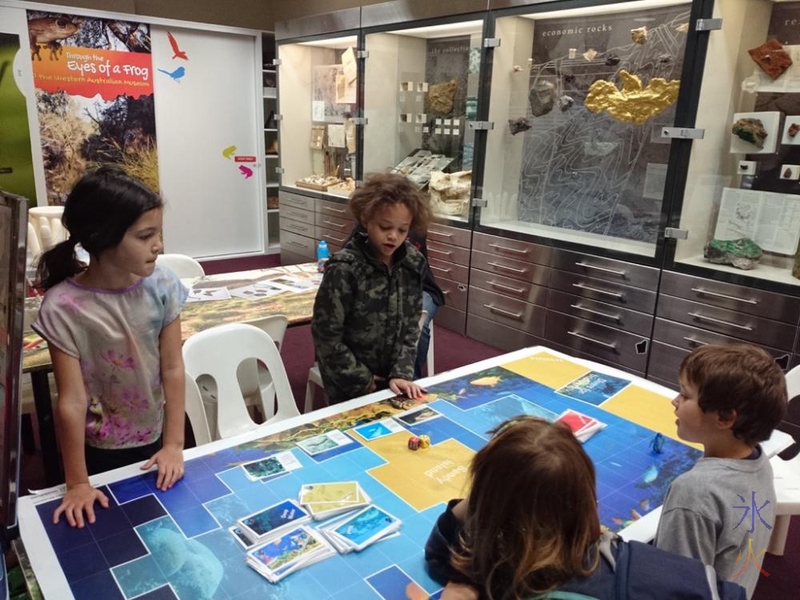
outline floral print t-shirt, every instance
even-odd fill
[[[152,444],[161,436],[164,416],[164,402],[160,371],[159,337],[163,328],[177,318],[189,293],[172,271],[156,266],[154,272],[125,289],[107,290],[86,287],[69,278],[47,291],[33,329],[58,349],[79,360],[88,401],[86,420],[86,444],[97,448],[118,449]]]

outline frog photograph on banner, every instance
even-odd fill
[[[51,205],[62,205],[73,185],[86,170],[105,164],[117,165],[155,190],[159,190],[154,106],[150,27],[146,24],[109,19],[87,18],[72,15],[27,10],[29,41],[46,183],[47,202]]]

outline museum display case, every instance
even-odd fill
[[[655,266],[659,237],[665,216],[664,195],[671,140],[661,136],[663,128],[674,124],[692,3],[685,0],[599,2],[574,9],[576,3],[544,2],[495,12],[493,37],[501,41],[493,51],[488,120],[495,126],[488,133],[481,197],[486,204],[480,211],[479,225],[495,235],[520,235],[587,247],[590,252],[605,252]],[[519,2],[491,2],[493,6],[523,4]]]
[[[485,12],[478,19],[468,16],[452,17],[421,27],[405,24],[399,29],[383,27],[365,29],[364,112],[367,122],[364,129],[363,171],[366,176],[374,172],[390,171],[404,174],[430,195],[432,209],[438,219],[455,225],[468,223],[471,211],[472,174],[474,161],[481,60],[483,47]]]
[[[279,196],[279,155],[277,95],[277,68],[274,62],[275,56],[275,37],[271,32],[264,32],[262,36],[262,80],[264,139],[265,156],[264,161],[265,166],[264,170],[267,202],[266,219],[266,229],[268,233],[269,250],[279,249],[280,245]]]

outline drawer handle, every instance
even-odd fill
[[[441,290],[443,295],[446,296],[450,294],[450,291],[448,290],[443,289]]]
[[[592,269],[612,274],[617,275],[621,277],[626,277],[627,273],[626,271],[617,270],[590,264],[583,262],[576,262],[575,265],[588,269]]]
[[[495,249],[499,251],[508,252],[513,254],[524,255],[528,255],[530,250],[526,249],[520,249],[512,248],[504,246],[497,244],[489,244],[488,246]]]
[[[701,341],[694,338],[684,336],[683,339],[688,342],[692,344],[703,346],[708,345],[708,342]]]
[[[451,271],[451,269],[447,269],[436,266],[429,264],[429,268],[435,270],[440,271],[444,273],[448,273],[448,275]]]
[[[429,246],[428,251],[429,253],[440,254],[448,257],[452,256],[452,252],[440,250]]]
[[[582,311],[595,315],[611,319],[620,323],[621,319],[620,315],[616,315],[599,311],[582,306],[578,304],[573,304],[569,306],[574,309]]]
[[[756,305],[760,302],[758,300],[743,298],[738,297],[711,291],[700,288],[691,288],[691,292],[692,291],[698,294],[711,296],[735,301],[744,303],[752,305]]]
[[[335,223],[325,220],[323,220],[323,224],[340,229],[340,230],[343,229],[348,226],[345,224],[339,224]]]
[[[346,209],[339,209],[323,205],[321,210],[325,211],[325,210],[337,213],[342,214],[346,213]]]
[[[616,351],[616,345],[612,343],[609,343],[589,337],[578,332],[572,331],[567,331],[568,334],[579,338],[602,346]]]
[[[432,229],[428,231],[428,235],[432,235],[441,236],[446,238],[450,238],[454,237],[453,234],[442,232],[437,231]]]
[[[744,325],[741,325],[723,320],[703,315],[699,313],[688,313],[688,315],[696,319],[701,320],[732,327],[743,330],[748,331],[753,331],[753,327]]]
[[[488,262],[488,266],[489,265],[497,269],[504,270],[515,273],[519,274],[523,274],[527,272],[527,269],[521,269],[515,268],[498,263],[494,262]]]
[[[623,299],[623,294],[589,286],[582,283],[573,283],[572,286],[587,291],[589,291],[613,297],[619,299]]]
[[[291,240],[290,239],[289,244],[305,249],[306,245],[302,243],[295,241]]]
[[[523,321],[523,314],[509,311],[503,309],[489,304],[484,304],[483,306],[492,312],[500,315],[512,318],[516,320]]]
[[[327,241],[327,240],[331,240],[337,243],[342,244],[347,240],[343,238],[338,238],[330,234],[326,234],[321,237]]]
[[[504,285],[500,283],[493,281],[487,281],[487,284],[497,289],[507,291],[518,294],[524,294],[526,289],[520,288],[516,288]]]

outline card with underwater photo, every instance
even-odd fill
[[[254,548],[247,552],[247,561],[253,565],[256,569],[272,581],[277,581],[303,563],[304,559],[307,559],[320,551],[330,547],[324,539],[310,529],[301,526]]]
[[[422,405],[396,415],[394,415],[394,418],[405,425],[412,426],[420,424],[442,416],[439,412],[427,405]]]
[[[239,545],[246,550],[252,548],[255,544],[247,537],[243,531],[237,524],[228,528],[228,530]]]
[[[360,487],[358,483],[354,481],[349,481],[345,482],[336,482],[304,484],[301,487],[299,497],[300,503],[304,505],[322,503],[340,503],[344,502],[355,503],[359,502],[361,498]]]
[[[377,439],[395,433],[400,433],[405,431],[398,423],[391,419],[386,419],[369,423],[354,428],[355,432],[359,434],[363,438],[368,441]]]
[[[353,443],[352,439],[340,431],[336,430],[332,430],[323,434],[297,442],[297,445],[301,448],[308,454],[312,456],[335,449],[342,446]]]
[[[598,372],[590,372],[555,391],[560,394],[598,406],[619,392],[632,382],[628,380]]]
[[[309,513],[293,500],[288,499],[237,520],[237,523],[246,537],[252,540],[257,540],[293,525],[298,525],[311,519]]]
[[[289,450],[271,456],[246,463],[242,465],[246,475],[252,481],[260,481],[275,477],[291,470],[299,469],[302,465]]]
[[[373,542],[397,530],[400,525],[400,520],[376,506],[372,505],[348,518],[332,531],[338,536],[350,543],[357,550],[361,550]]]

